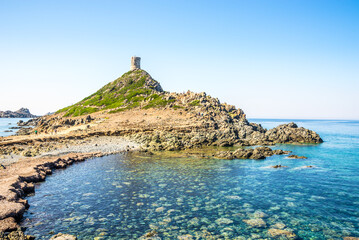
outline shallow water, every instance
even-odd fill
[[[206,240],[205,235],[212,235],[216,238],[232,239],[241,235],[245,239],[268,238],[268,229],[275,224],[285,224],[285,229],[292,230],[300,239],[340,239],[346,236],[359,236],[359,121],[312,121],[295,120],[300,125],[317,131],[326,142],[319,145],[282,145],[275,147],[287,150],[292,150],[294,154],[308,156],[305,160],[286,159],[285,156],[274,156],[261,161],[251,160],[214,160],[190,158],[177,158],[146,156],[116,155],[93,159],[71,166],[65,170],[58,170],[43,183],[36,187],[36,194],[28,198],[31,207],[24,217],[23,226],[29,227],[26,232],[37,236],[41,239],[48,239],[50,231],[76,234],[81,239],[91,239],[98,237],[105,239],[135,239],[155,228],[162,239],[177,239],[177,236],[189,234]],[[259,228],[249,226],[242,220],[251,219],[261,216],[267,225]],[[254,120],[268,128],[281,124],[281,120],[259,120]],[[276,164],[285,165],[289,168],[279,169],[264,168]],[[300,167],[312,164],[316,168],[306,169]]]
[[[31,118],[0,118],[0,137],[11,136],[9,135],[14,135],[18,129],[10,129],[10,127],[17,127],[17,122],[20,122],[18,121],[22,120],[25,122],[29,120]],[[12,131],[10,132],[4,132],[6,131]]]

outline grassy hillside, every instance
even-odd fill
[[[166,100],[163,95],[163,91],[159,83],[153,79],[146,71],[138,69],[136,70],[127,72],[119,78],[103,87],[95,93],[87,97],[75,104],[62,109],[57,112],[58,113],[65,112],[64,116],[78,116],[104,110],[109,110],[110,113],[118,112],[137,107],[148,108],[165,106],[173,100]]]

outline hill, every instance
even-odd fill
[[[65,113],[64,116],[79,116],[105,110],[111,110],[110,113],[118,112],[138,107],[147,108],[165,106],[172,101],[164,99],[164,92],[159,83],[155,80],[145,71],[140,69],[135,69],[124,74],[113,82],[111,82],[103,87],[95,93],[87,97],[81,101],[73,105],[60,110],[56,113]]]
[[[219,100],[206,95],[205,93],[196,94],[189,91],[186,93],[171,93],[163,91],[160,83],[155,80],[145,71],[141,69],[136,69],[128,72],[103,87],[95,93],[87,97],[74,105],[59,110],[57,114],[62,113],[64,117],[74,117],[93,113],[103,111],[110,114],[132,109],[166,108],[191,110],[195,109],[204,108],[200,115],[208,115],[210,111],[215,112],[211,115],[215,116],[219,113],[224,114],[230,118],[245,120],[245,115],[241,109],[236,109],[233,105],[221,104]]]

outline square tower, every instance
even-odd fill
[[[140,66],[140,62],[141,58],[139,57],[134,56],[132,57],[131,58],[131,66],[130,70],[141,69]]]

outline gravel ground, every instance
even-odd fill
[[[140,144],[129,140],[122,137],[110,136],[112,137],[105,136],[101,137],[94,137],[89,139],[81,140],[76,141],[75,144],[66,144],[62,147],[55,150],[44,153],[35,157],[39,158],[46,156],[56,156],[63,155],[69,153],[82,153],[99,152],[111,154],[112,153],[117,153],[127,151],[132,151],[139,150]],[[12,154],[9,156],[5,156],[4,158],[0,158],[0,164],[6,166],[18,161],[20,158],[24,158],[24,156],[16,155]]]

